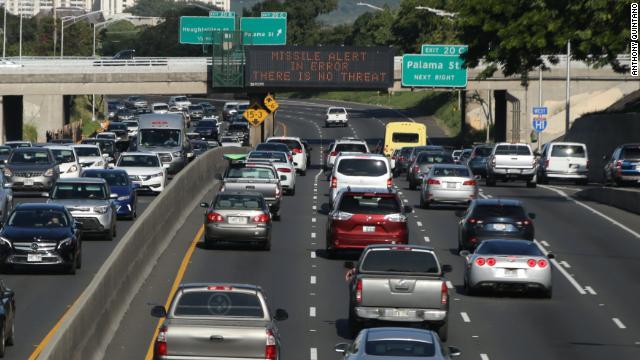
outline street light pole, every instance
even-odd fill
[[[93,37],[92,56],[95,57],[96,55],[96,24],[93,24]]]
[[[21,60],[22,56],[22,34],[23,18],[22,9],[20,9],[20,13],[19,30],[19,57]]]
[[[7,5],[5,2],[3,5],[4,12],[3,25],[3,52],[2,57],[5,58],[6,58],[6,23],[7,9]]]
[[[564,137],[566,141],[568,139],[568,135],[570,124],[570,69],[571,49],[571,45],[569,40],[567,43],[567,57],[566,62],[567,60],[566,69],[566,93],[565,106],[566,110],[565,113],[565,135]]]

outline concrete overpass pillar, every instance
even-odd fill
[[[495,122],[493,135],[495,142],[502,142],[506,141],[507,125],[507,109],[506,90],[494,90],[495,108],[495,114],[494,116]]]
[[[23,95],[23,126],[32,125],[37,129],[37,142],[46,142],[46,132],[61,129],[64,125],[64,116],[63,95]]]
[[[4,128],[5,130],[4,117],[4,97],[0,95],[0,143],[4,144],[5,140],[5,133]]]

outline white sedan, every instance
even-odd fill
[[[163,165],[159,157],[156,153],[144,152],[126,152],[121,154],[116,164],[115,168],[125,170],[134,184],[139,184],[140,188],[144,190],[149,190],[155,193],[159,193],[163,191],[166,185],[168,164]]]
[[[59,168],[60,172],[60,178],[76,178],[81,176],[81,169],[82,169],[75,151],[73,147],[66,146],[60,145],[50,145],[45,147],[50,149]]]
[[[83,169],[106,169],[108,161],[108,155],[102,153],[98,145],[84,144],[80,144],[69,147],[74,149],[77,155],[78,161]]]

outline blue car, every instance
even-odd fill
[[[126,171],[119,169],[88,169],[83,171],[82,177],[97,177],[105,179],[109,185],[111,193],[117,194],[118,196],[115,202],[118,217],[121,218],[133,219],[137,217],[137,193],[136,189],[139,188],[139,184],[132,183]]]

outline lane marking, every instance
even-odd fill
[[[486,195],[487,198],[493,198],[493,196],[491,195]]]
[[[546,247],[550,247],[550,244],[546,241],[543,240],[539,242]]]
[[[316,233],[314,232],[311,233],[311,238],[316,238]]]
[[[581,295],[585,295],[587,293],[582,286],[561,266],[559,264],[556,259],[548,259],[564,277],[572,284]],[[534,238],[534,243],[538,246],[545,256],[547,256],[549,252],[536,240]]]
[[[181,282],[186,272],[187,267],[189,264],[197,244],[204,233],[204,225],[201,225],[190,245],[184,257],[183,258],[175,278],[165,304],[165,309],[169,308],[171,301]],[[158,335],[158,331],[164,319],[160,318],[157,322],[154,333],[149,345],[145,360],[152,360],[155,341]]]
[[[313,205],[312,208],[312,210],[316,210],[317,209],[316,205]]]
[[[316,253],[315,251],[311,251],[310,256],[312,259],[315,258],[316,258]]]
[[[471,321],[469,316],[466,312],[462,312],[460,313],[462,318],[465,323],[470,323]]]
[[[452,281],[446,281],[446,284],[449,289],[454,289],[454,287],[452,283],[450,282]]]
[[[480,356],[481,360],[490,360],[489,356],[487,354],[484,353],[480,354]]]
[[[597,292],[590,286],[585,286],[585,291],[590,294],[593,295],[597,295]]]
[[[310,348],[310,360],[316,360],[318,359],[317,348]]]
[[[313,275],[311,276],[310,277],[310,284],[316,284],[317,282],[317,277]]]
[[[626,327],[621,321],[619,318],[612,318],[612,320],[619,329],[626,329]]]
[[[425,242],[430,242],[430,238],[427,236],[425,236],[424,239]]]
[[[316,308],[314,307],[310,307],[309,310],[309,316],[312,317],[316,317]]]
[[[407,203],[409,202],[408,199],[403,199],[404,202]]]
[[[568,269],[571,268],[571,267],[569,263],[563,260],[563,261],[558,262],[564,267]]]
[[[316,223],[314,222],[316,222],[316,218],[314,216],[312,219],[312,222]]]
[[[418,227],[422,227],[422,225],[423,225],[421,221],[417,221],[416,224]]]

